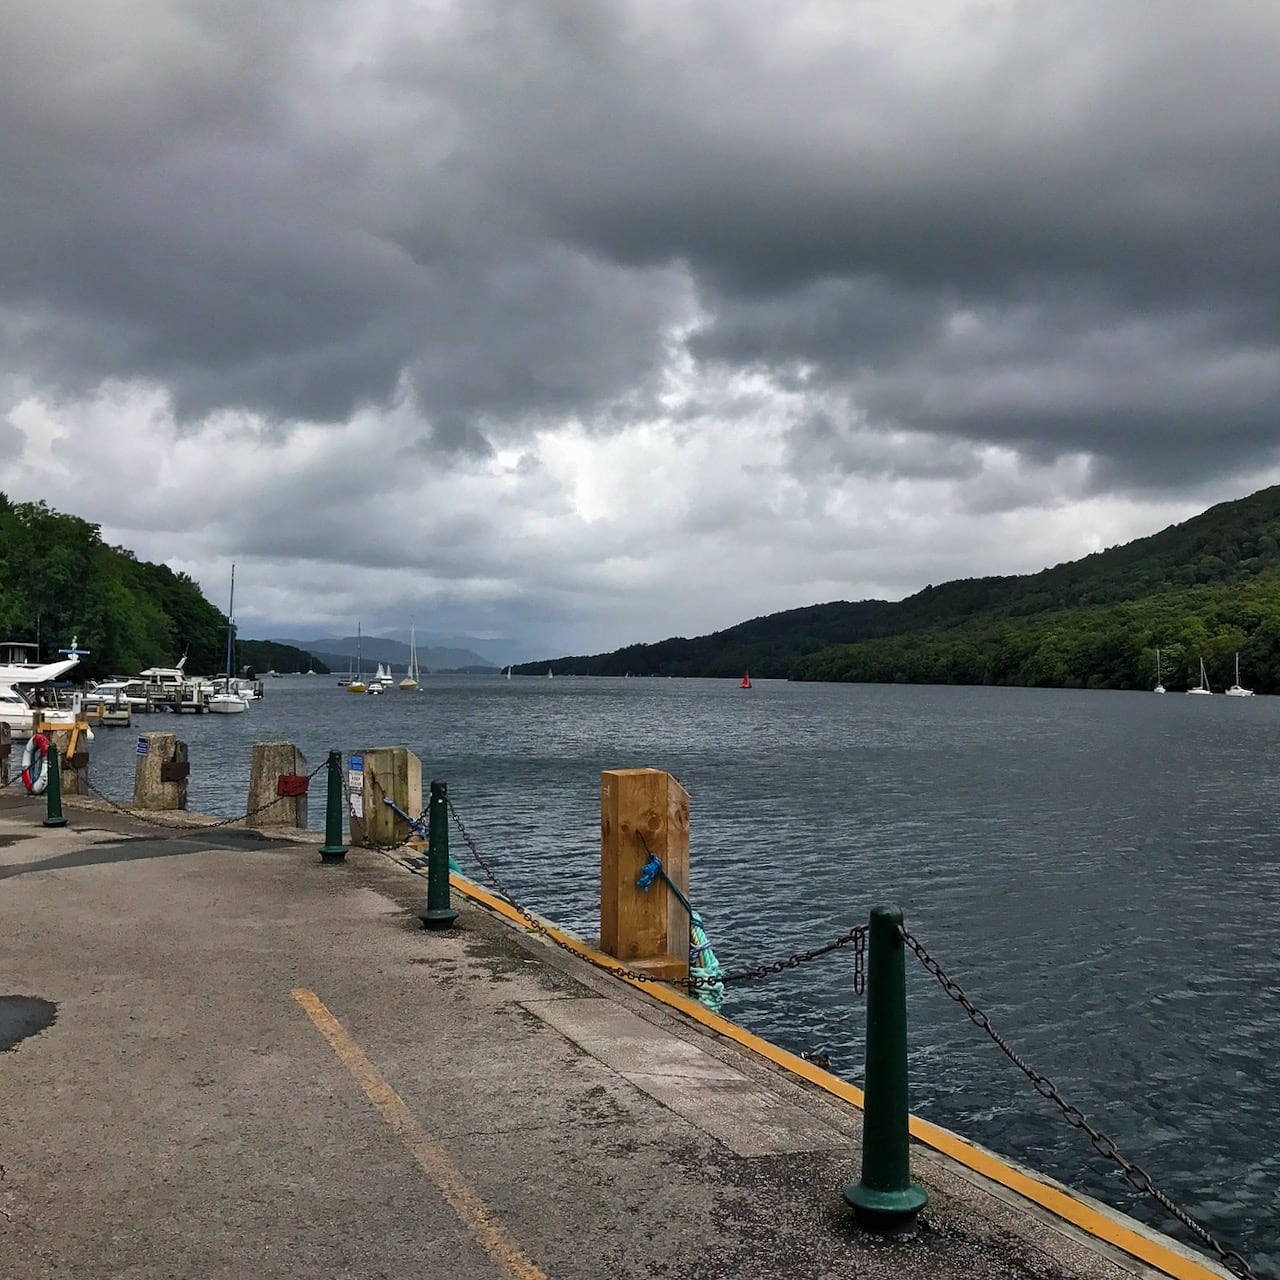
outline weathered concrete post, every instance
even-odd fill
[[[646,892],[637,887],[637,880],[651,852],[659,857],[670,879],[687,898],[689,867],[689,795],[674,777],[660,770],[648,768],[604,771],[601,776],[601,949],[630,967],[662,980],[676,980],[688,977],[689,918],[678,897],[661,881]]]
[[[138,737],[133,804],[134,808],[146,811],[184,810],[187,806],[188,746],[170,733],[149,733]]]
[[[350,842],[358,846],[394,846],[403,843],[412,833],[410,827],[383,801],[387,797],[410,815],[419,815],[423,810],[421,761],[405,747],[383,747],[350,755],[348,763],[348,785],[351,799]]]
[[[246,812],[253,814],[252,823],[260,827],[289,827],[306,829],[308,820],[307,793],[291,794],[280,789],[280,779],[305,776],[308,772],[306,759],[294,744],[287,742],[270,742],[254,744],[251,764],[248,799]]]
[[[11,759],[12,755],[12,733],[11,726],[6,722],[0,720],[0,785],[7,786],[10,780]]]

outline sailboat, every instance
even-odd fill
[[[1157,680],[1153,692],[1160,694],[1164,694],[1166,690],[1162,682],[1160,663],[1160,650],[1157,646],[1156,651]]]
[[[752,683],[748,672],[744,674],[740,682],[740,688],[747,689],[752,688]]]
[[[241,713],[248,710],[248,701],[233,685],[234,659],[233,655],[234,639],[234,562],[231,571],[231,583],[228,613],[226,661],[226,674],[222,689],[211,695],[206,701],[206,708],[210,713],[229,714]]]
[[[1254,696],[1252,689],[1243,688],[1240,684],[1239,669],[1239,656],[1237,651],[1235,658],[1235,683],[1225,691],[1226,696],[1241,697],[1249,697]]]
[[[1186,692],[1190,695],[1201,695],[1212,696],[1212,691],[1208,684],[1203,658],[1200,658],[1200,682],[1199,686],[1189,688]]]
[[[363,693],[367,691],[362,676],[361,647],[361,623],[357,624],[357,641],[354,673],[352,678],[348,680],[346,687],[348,692]]]
[[[419,672],[415,633],[414,628],[411,624],[410,657],[406,675],[398,684],[399,689],[406,691],[413,691],[419,688]]]

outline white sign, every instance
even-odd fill
[[[363,791],[364,785],[363,758],[362,754],[353,754],[349,756],[348,767],[348,786],[351,808],[355,817],[363,820]]]

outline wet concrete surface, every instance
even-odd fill
[[[455,894],[456,928],[422,930],[423,879],[378,853],[352,849],[345,864],[322,865],[316,841],[271,839],[240,830],[146,831],[122,816],[68,806],[69,827],[41,831],[42,808],[0,798],[0,974],[5,987],[57,1004],[57,1019],[0,1057],[0,1270],[7,1280],[55,1277],[208,1278],[310,1277],[607,1280],[698,1276],[706,1280],[1113,1280],[1157,1274],[1078,1234],[923,1149],[913,1154],[913,1174],[931,1196],[914,1235],[890,1241],[858,1233],[840,1194],[859,1172],[860,1112]],[[328,1039],[309,1000],[347,1039]]]

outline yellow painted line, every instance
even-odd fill
[[[1011,1165],[949,1131],[913,1116],[909,1118],[910,1133],[920,1142],[1044,1208],[1088,1234],[1109,1243],[1177,1280],[1221,1280],[1221,1273],[1126,1226],[1123,1222]],[[863,1091],[739,1026],[661,983],[620,979],[731,1040],[860,1109],[864,1100]],[[455,890],[528,929],[528,923],[508,903],[461,876],[451,873],[451,884]],[[622,967],[622,962],[587,946],[579,939],[539,920],[540,927],[552,938],[583,957],[611,967]]]
[[[379,1112],[486,1253],[519,1280],[547,1280],[545,1275],[489,1215],[487,1208],[442,1148],[426,1134],[400,1098],[340,1023],[313,991],[295,988],[292,995]]]

